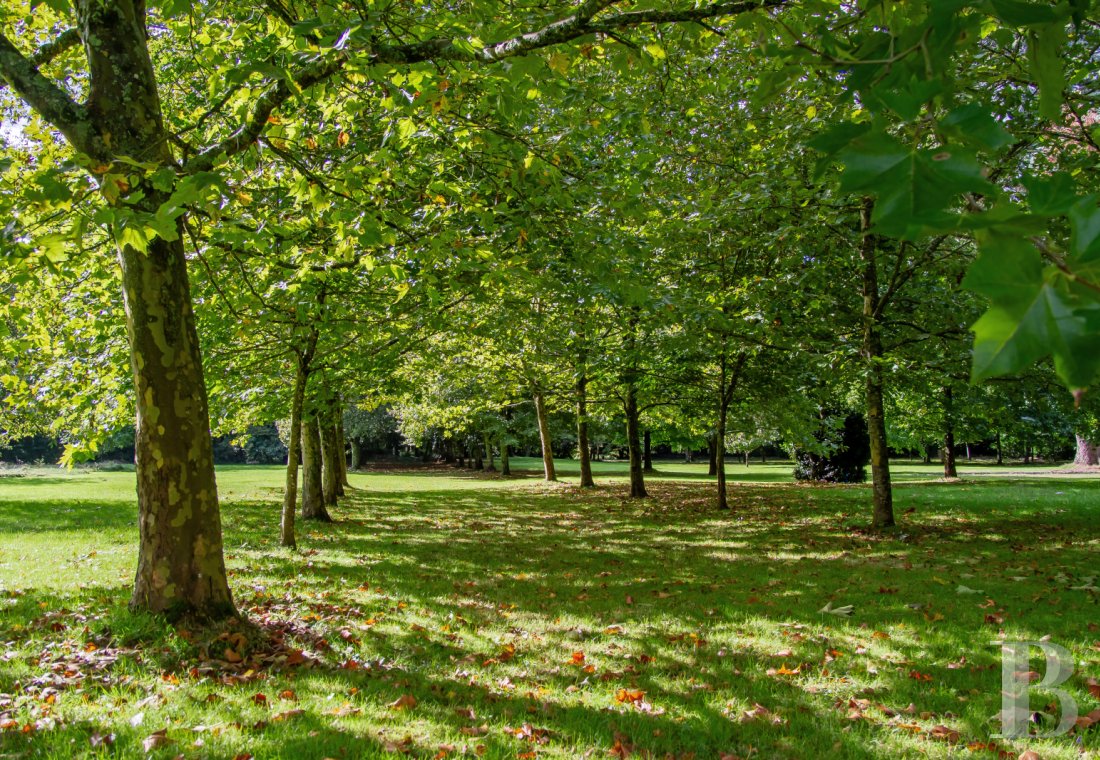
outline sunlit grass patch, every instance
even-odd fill
[[[248,624],[178,630],[125,610],[136,536],[132,473],[64,473],[0,483],[0,640],[6,642],[0,665],[0,753],[51,758],[98,754],[215,757],[460,756],[501,757],[720,756],[805,757],[992,756],[988,744],[1016,755],[1029,747],[1047,759],[1100,750],[1099,728],[1045,741],[997,741],[1001,671],[995,640],[1049,638],[1074,652],[1079,673],[1065,685],[1085,714],[1098,705],[1087,678],[1100,677],[1095,554],[1099,539],[1098,481],[1025,478],[903,484],[895,495],[902,526],[881,537],[866,530],[867,488],[818,488],[771,481],[734,483],[729,514],[712,510],[713,484],[702,477],[653,479],[650,500],[631,502],[619,480],[586,494],[568,483],[548,487],[532,476],[505,479],[448,470],[357,473],[332,525],[302,524],[300,552],[281,550],[276,541],[280,469],[232,468],[219,472],[231,582]],[[1053,700],[1035,695],[1037,710]]]

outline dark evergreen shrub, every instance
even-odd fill
[[[862,414],[849,413],[838,430],[829,431],[827,425],[818,436],[819,440],[831,444],[826,447],[827,453],[816,453],[803,451],[796,453],[796,465],[794,473],[796,480],[839,483],[857,483],[866,481],[866,466],[870,460],[870,448],[866,422]],[[839,413],[827,413],[826,419],[839,417]],[[831,443],[827,439],[836,437]]]

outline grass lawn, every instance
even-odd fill
[[[596,463],[600,488],[587,494],[575,487],[575,464],[561,462],[565,483],[545,485],[530,473],[506,481],[443,468],[356,474],[332,525],[301,524],[300,552],[292,554],[276,546],[281,468],[227,467],[219,470],[226,548],[236,600],[249,623],[174,629],[154,618],[129,614],[125,605],[135,566],[136,522],[132,473],[33,469],[0,478],[0,757],[357,758],[361,757],[622,758],[1016,757],[1028,749],[1042,758],[1100,757],[1100,724],[1049,740],[996,740],[1001,694],[1000,640],[1049,640],[1072,651],[1078,671],[1063,687],[1076,699],[1082,716],[1098,708],[1100,669],[1100,568],[1100,479],[1036,467],[961,466],[962,482],[942,482],[936,465],[900,464],[895,505],[903,526],[884,537],[867,531],[869,489],[791,485],[789,464],[729,464],[732,511],[717,513],[704,464],[658,463],[648,501],[628,501],[622,463]],[[855,606],[851,618],[820,612],[826,604]],[[1037,691],[1031,705],[1042,712],[1054,697]],[[536,460],[513,460],[513,468],[536,470]]]

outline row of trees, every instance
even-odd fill
[[[0,63],[6,123],[0,177],[3,246],[5,430],[64,430],[74,460],[123,420],[135,414],[141,541],[133,604],[154,611],[230,612],[210,435],[288,417],[290,449],[281,539],[292,545],[301,448],[304,503],[338,473],[339,409],[396,400],[425,429],[476,433],[487,453],[521,403],[534,409],[548,479],[554,477],[549,414],[569,404],[585,473],[592,409],[622,408],[631,463],[631,495],[644,498],[644,429],[661,424],[684,440],[715,440],[718,507],[727,506],[723,461],[729,437],[821,446],[822,409],[862,409],[869,423],[875,526],[893,525],[887,429],[905,430],[904,404],[939,405],[952,430],[968,373],[975,381],[1015,373],[1050,355],[1058,378],[1078,394],[1097,378],[1100,238],[1096,192],[1095,71],[1098,29],[1085,0],[1060,4],[987,2],[842,5],[778,0],[683,7],[646,1],[626,9],[606,0],[528,9],[480,1],[449,9],[345,2],[194,5],[123,0],[56,0],[33,7],[1,6]],[[1046,379],[1015,384],[1024,398],[1042,394]]]

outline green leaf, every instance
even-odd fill
[[[871,128],[870,123],[860,123],[845,122],[835,125],[806,142],[808,146],[831,157],[847,146],[855,139],[867,133]]]
[[[1033,213],[1049,216],[1057,216],[1067,213],[1079,200],[1076,189],[1076,183],[1070,175],[1064,172],[1058,172],[1048,177],[1039,177],[1031,175],[1027,175],[1022,178],[1022,183],[1028,192],[1028,203]]]
[[[1082,264],[1092,264],[1100,261],[1100,208],[1097,204],[1098,195],[1090,195],[1081,200],[1070,209],[1068,214],[1072,231],[1071,235],[1070,252],[1072,262]]]
[[[982,233],[980,255],[963,281],[964,287],[986,296],[992,301],[991,307],[971,328],[975,334],[972,375],[974,382],[1019,371],[1045,356],[1053,355],[1058,376],[1071,388],[1081,388],[1093,383],[1100,373],[1100,303],[1086,290],[1074,286],[1052,267],[1043,268],[1038,249],[1025,239],[996,233]]]
[[[991,0],[990,5],[994,14],[1008,25],[1020,27],[1053,22],[1057,17],[1054,7],[1047,3],[1032,3],[1019,0]]]
[[[896,88],[887,89],[879,87],[868,91],[868,97],[876,98],[888,108],[898,115],[904,121],[910,121],[916,119],[920,114],[923,106],[943,91],[943,83],[938,79],[922,79],[913,78]]]
[[[1066,40],[1065,23],[1056,22],[1040,26],[1028,34],[1028,54],[1032,74],[1039,88],[1040,94],[1040,115],[1044,118],[1054,121],[1060,120],[1065,84],[1065,76],[1062,60],[1062,50]]]
[[[940,121],[940,125],[953,137],[971,145],[991,150],[996,150],[1012,143],[1015,138],[995,120],[986,106],[974,102],[957,108]]]
[[[1032,299],[1042,283],[1042,261],[1038,250],[1028,241],[1017,236],[1000,234],[996,232],[985,232],[979,235],[979,254],[967,273],[962,283],[963,287],[985,296],[995,303],[1019,303]]]
[[[853,141],[837,155],[846,166],[840,185],[842,191],[872,193],[877,197],[873,218],[880,233],[901,238],[910,238],[935,230],[948,230],[957,226],[957,215],[949,211],[959,194],[965,192],[990,193],[994,190],[983,175],[981,165],[965,150],[915,151],[882,132],[874,132]]]
[[[913,151],[882,132],[874,132],[853,140],[839,152],[838,156],[844,163],[845,169],[841,182],[841,190],[846,192],[863,191],[888,191],[888,185],[893,183],[895,177],[910,172],[908,165],[912,162],[914,155]]]
[[[404,118],[399,121],[397,127],[397,132],[398,144],[402,146],[407,145],[416,132],[417,128],[416,124],[412,119]]]

